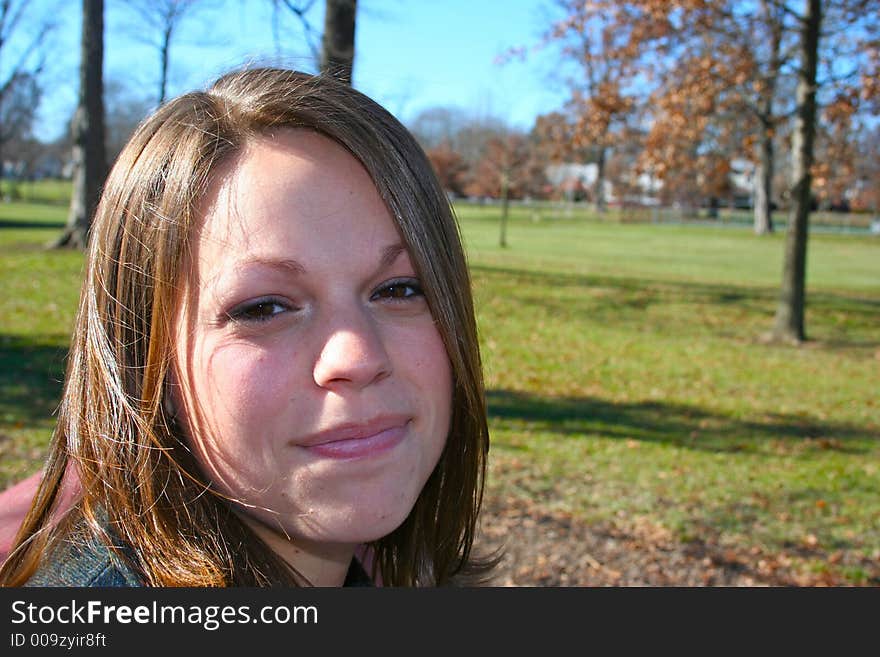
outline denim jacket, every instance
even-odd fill
[[[84,539],[68,538],[51,553],[25,585],[29,587],[133,587],[144,586],[144,580],[133,570],[112,550],[95,539]],[[358,560],[352,559],[343,587],[370,587],[374,584]]]
[[[48,555],[34,574],[25,585],[31,587],[129,587],[144,586],[143,580],[112,550],[95,539],[80,539],[68,537]]]

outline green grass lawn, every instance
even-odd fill
[[[0,203],[0,280],[4,292],[0,301],[0,487],[4,487],[41,466],[50,431],[54,424],[53,414],[59,400],[65,357],[79,292],[83,261],[82,253],[67,251],[46,251],[45,245],[58,234],[68,211],[63,205],[36,205],[20,203]]]
[[[0,182],[0,196],[7,201],[15,201],[40,204],[68,205],[71,193],[71,182],[66,180],[52,180],[48,179],[37,181],[13,181],[5,179]]]
[[[741,229],[601,222],[579,215],[515,209],[508,230],[509,249],[498,248],[498,209],[459,205],[458,210],[473,276],[488,392],[493,443],[488,495],[523,497],[585,521],[651,527],[684,541],[701,541],[783,555],[805,571],[830,571],[854,584],[877,583],[880,562],[880,238],[813,234],[809,246],[807,330],[811,341],[799,347],[767,345],[759,337],[771,326],[781,270],[782,236],[759,238]],[[61,388],[65,349],[76,303],[83,259],[79,253],[45,251],[42,246],[57,235],[66,212],[63,206],[0,203],[0,279],[6,292],[0,300],[0,488],[40,467]]]
[[[561,216],[535,218],[529,210],[514,214],[508,233],[509,249],[498,248],[498,210],[465,206],[458,209],[473,271],[488,388],[493,441],[491,493],[539,498],[545,504],[588,520],[657,526],[684,540],[711,540],[720,544],[800,555],[803,569],[836,568],[853,583],[865,583],[869,575],[863,567],[842,565],[839,553],[880,564],[880,239],[813,235],[809,246],[807,330],[811,341],[800,347],[770,346],[759,337],[771,327],[782,265],[782,236],[759,238],[744,230],[590,222]]]

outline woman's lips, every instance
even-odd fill
[[[352,459],[373,456],[391,450],[403,440],[408,430],[409,419],[404,417],[383,418],[362,424],[347,424],[314,434],[302,441],[298,441],[298,445],[319,456],[336,459]]]

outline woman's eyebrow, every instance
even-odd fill
[[[385,247],[382,251],[382,254],[380,260],[380,270],[391,266],[400,254],[406,252],[405,246],[401,243],[397,243]]]
[[[286,258],[256,257],[247,260],[234,266],[234,269],[242,269],[256,265],[280,271],[288,275],[298,276],[307,273],[306,267],[294,259]],[[402,253],[406,253],[406,248],[401,242],[382,247],[377,272],[390,267]]]
[[[306,273],[306,268],[295,259],[283,258],[269,258],[257,257],[238,264],[234,269],[241,269],[255,265],[269,268],[279,270],[284,273],[290,275],[298,276]]]

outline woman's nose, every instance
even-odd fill
[[[391,364],[378,328],[370,317],[363,316],[350,316],[345,322],[335,322],[329,329],[314,367],[313,378],[319,386],[330,389],[341,386],[360,388],[364,387],[387,376],[391,371]]]

